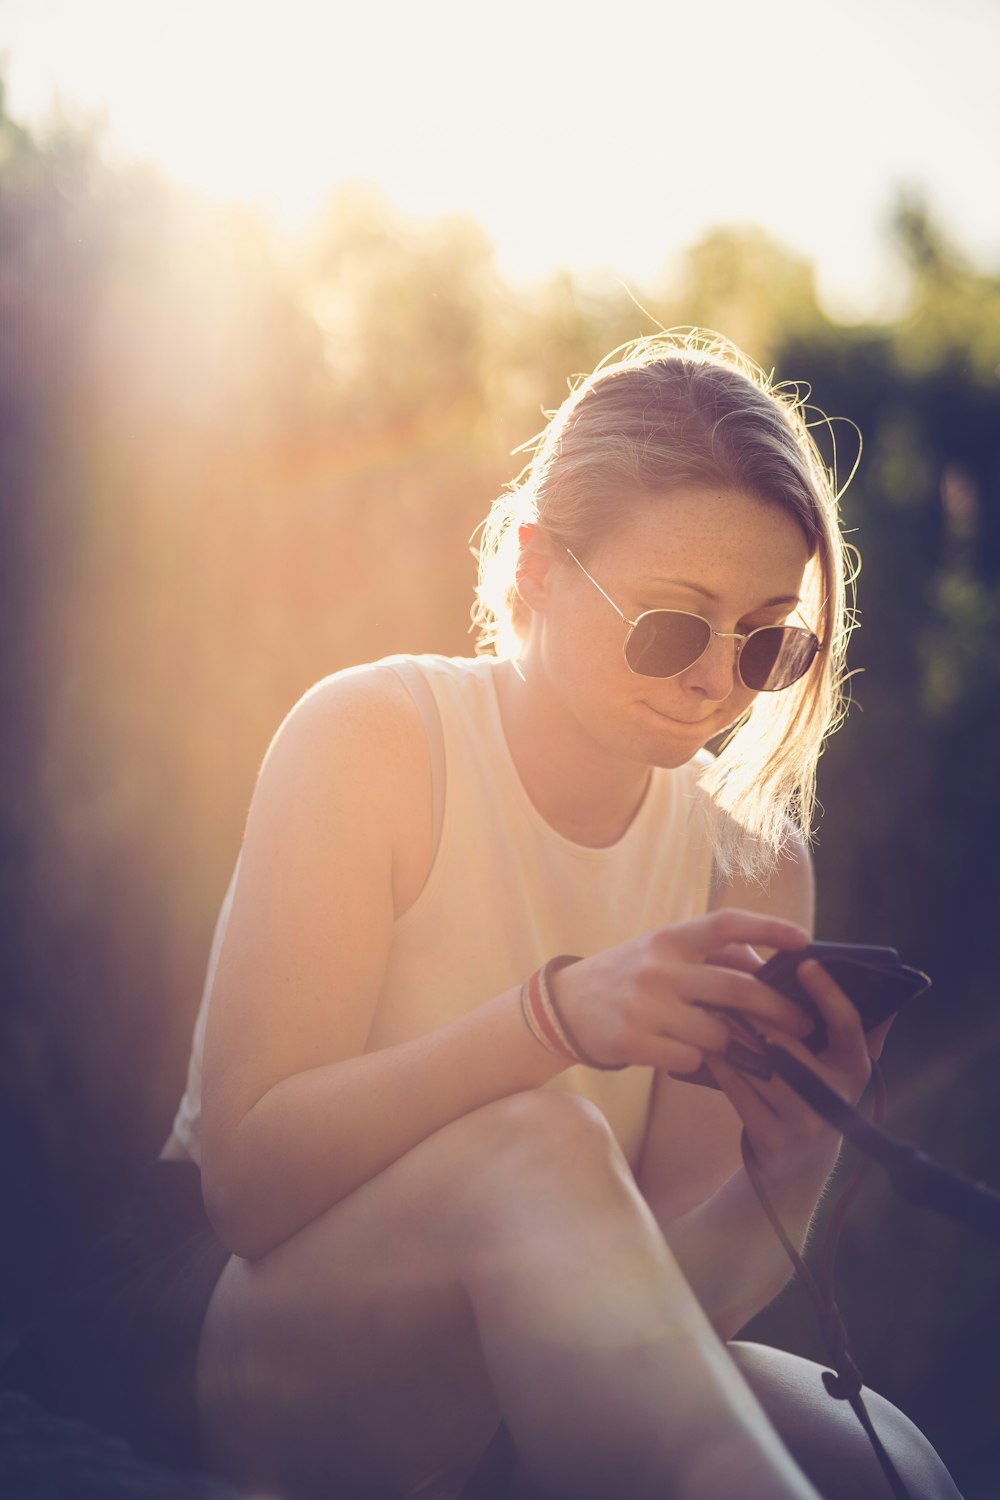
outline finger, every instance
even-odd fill
[[[870,1057],[874,1060],[878,1060],[881,1056],[888,1033],[896,1018],[896,1012],[884,1021],[865,1033],[866,1042]]]
[[[834,1055],[829,1048],[818,1054],[811,1052],[798,1038],[784,1037],[779,1041],[781,1047],[848,1103],[856,1103],[866,1089],[871,1073],[871,1060],[861,1033],[861,1044],[847,1053]],[[791,1099],[799,1097],[791,1087],[776,1077],[773,1081],[774,1087],[788,1090]]]
[[[628,1050],[629,1063],[639,1066],[645,1066],[682,1075],[698,1072],[705,1060],[705,1053],[697,1047],[669,1038],[649,1034],[637,1037]]]
[[[727,1006],[745,1013],[751,1020],[767,1029],[777,1028],[791,1036],[806,1037],[813,1028],[813,1022],[800,1006],[750,975],[735,970],[704,964],[693,968],[685,979],[685,991],[701,1002],[717,1006]]]
[[[767,1078],[759,1077],[755,1072],[744,1069],[736,1059],[723,1054],[722,1059],[723,1065],[738,1076],[768,1107],[772,1114],[786,1123],[811,1120],[815,1113],[796,1091],[776,1073]],[[780,1043],[790,1053],[801,1045],[790,1040]],[[816,1072],[815,1059],[803,1047],[802,1052]],[[715,1059],[712,1055],[706,1060],[714,1063]]]
[[[672,942],[678,944],[686,957],[704,960],[709,954],[732,944],[749,944],[760,947],[794,950],[808,945],[810,935],[800,925],[781,918],[734,908],[722,908],[704,916],[663,930]]]
[[[638,1023],[638,1030],[662,1039],[676,1041],[696,1048],[701,1052],[718,1052],[724,1050],[732,1037],[732,1029],[727,1019],[712,1014],[697,1006],[675,1001],[669,1009],[652,1006]]]
[[[798,965],[797,976],[804,990],[816,1004],[827,1027],[828,1038],[827,1053],[840,1054],[854,1052],[861,1046],[867,1051],[861,1019],[857,1008],[846,993],[818,961],[810,959]]]
[[[715,966],[733,968],[753,975],[763,964],[765,959],[749,944],[730,943],[717,952],[707,955],[707,962]]]
[[[777,1111],[759,1087],[760,1081],[734,1067],[722,1055],[712,1055],[706,1058],[706,1063],[710,1071],[752,1136],[772,1128],[777,1118]]]

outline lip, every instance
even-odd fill
[[[659,718],[684,728],[703,728],[709,724],[714,715],[707,716],[695,719],[684,719],[659,710],[647,703],[647,707]]]

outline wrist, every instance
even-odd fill
[[[804,1137],[800,1135],[788,1142],[767,1151],[755,1150],[761,1175],[771,1188],[794,1193],[798,1187],[808,1196],[820,1190],[836,1168],[842,1144],[842,1137],[830,1130],[824,1130]]]
[[[575,1027],[568,1018],[565,1005],[555,992],[556,975],[581,960],[576,955],[561,955],[549,960],[531,975],[521,988],[520,997],[522,1012],[525,1022],[535,1039],[553,1053],[563,1058],[571,1065],[580,1065],[603,1071],[618,1071],[628,1064],[607,1062],[591,1054],[578,1040]]]

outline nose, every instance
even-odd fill
[[[712,637],[702,656],[680,676],[680,680],[686,688],[700,693],[709,701],[720,702],[729,697],[735,685],[741,685],[736,668],[738,653],[743,637],[714,631]]]

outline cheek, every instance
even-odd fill
[[[609,629],[606,622],[590,623],[570,618],[563,621],[549,621],[543,635],[542,649],[546,673],[555,690],[563,697],[581,704],[610,706],[614,702],[636,696],[643,681],[629,671],[623,655],[624,630]]]

